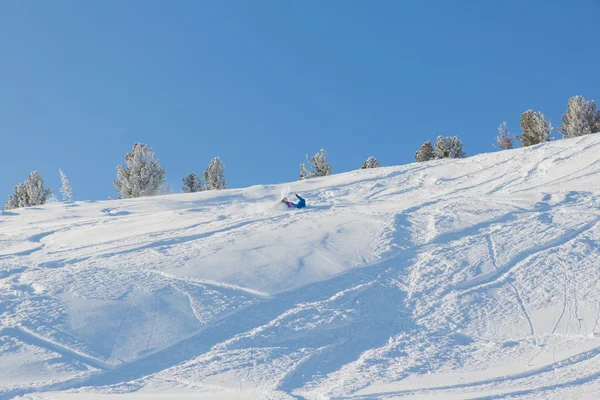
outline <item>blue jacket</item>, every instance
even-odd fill
[[[302,208],[306,207],[306,204],[305,199],[304,199],[296,194],[296,198],[297,197],[299,201],[295,206],[297,208]]]

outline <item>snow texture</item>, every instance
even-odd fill
[[[286,184],[122,200],[61,203],[1,212],[0,226],[0,398],[43,399],[302,399],[475,398],[562,399],[599,398],[600,388],[600,135],[585,136],[462,159],[445,159],[402,166],[367,169]],[[283,212],[278,206],[281,194],[297,192],[307,199],[308,208]]]

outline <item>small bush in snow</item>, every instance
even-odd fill
[[[415,154],[415,160],[418,162],[424,162],[432,160],[436,158],[436,155],[430,141],[426,141]]]
[[[587,101],[581,96],[575,96],[569,99],[568,108],[562,117],[562,122],[558,130],[563,136],[563,138],[569,138],[600,132],[600,110],[597,110],[594,100]]]
[[[462,143],[457,136],[451,137],[446,137],[438,136],[435,143],[435,152],[436,158],[440,159],[447,158],[462,158],[466,157],[466,153],[463,152],[462,147]]]
[[[125,155],[126,166],[121,165],[117,166],[117,179],[113,182],[119,197],[123,199],[157,195],[166,193],[167,188],[163,186],[165,180],[165,168],[161,166],[159,160],[153,152],[150,146],[140,143],[136,143],[133,147],[132,151]]]
[[[192,172],[187,175],[183,180],[183,184],[182,189],[184,193],[189,193],[198,192],[203,190],[203,186],[202,182],[200,178],[197,174]]]
[[[550,135],[552,128],[550,121],[540,112],[535,112],[532,110],[527,110],[522,115],[520,123],[522,130],[522,134],[516,136],[516,139],[522,143],[523,147],[525,147],[541,143],[551,140]]]
[[[43,180],[37,171],[33,171],[29,175],[26,181],[15,186],[14,189],[14,194],[8,196],[8,200],[3,209],[6,210],[45,204],[52,193],[52,190],[44,188],[44,182]]]
[[[366,159],[361,168],[362,169],[378,168],[382,166],[381,165],[377,160],[375,157],[372,156],[367,159]]]
[[[513,149],[513,143],[512,138],[508,130],[506,120],[498,128],[498,135],[496,138],[496,147],[502,149]]]
[[[224,171],[224,165],[218,156],[212,159],[204,173],[205,185],[205,190],[215,190],[226,189],[227,186],[226,183]]]
[[[327,176],[332,173],[332,166],[327,160],[327,155],[325,150],[321,148],[320,152],[316,153],[311,159],[306,154],[306,159],[308,166],[304,164],[304,163],[300,165],[300,180],[308,179],[318,177]]]

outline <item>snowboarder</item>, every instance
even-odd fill
[[[289,207],[287,208],[302,208],[306,207],[306,204],[305,199],[304,199],[297,194],[294,195],[300,200],[296,204],[292,202],[287,200],[287,198],[283,198],[281,201]]]

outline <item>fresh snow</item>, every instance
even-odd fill
[[[45,399],[163,399],[170,398],[239,399],[509,398],[530,399],[600,398],[600,135],[589,136],[467,158],[361,170],[286,184],[112,201],[60,203],[2,212],[0,216],[0,398]],[[307,209],[287,210],[278,201],[296,191],[307,199]]]

